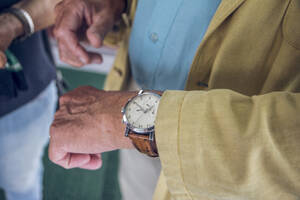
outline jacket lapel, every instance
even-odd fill
[[[203,42],[222,24],[228,16],[234,12],[245,0],[222,0],[211,22],[209,27],[203,40]]]
[[[201,43],[194,58],[192,65],[190,69],[188,79],[185,86],[185,90],[202,89],[206,88],[208,82],[207,78],[210,70],[210,66],[206,62],[202,60],[201,64],[199,64],[199,61],[201,57],[205,57],[206,61],[210,59],[209,56],[206,55],[202,52],[206,42],[215,31],[227,18],[229,16],[246,0],[222,0],[215,14]]]

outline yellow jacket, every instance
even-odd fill
[[[165,91],[161,100],[156,121],[156,133],[157,143],[163,170],[154,199],[197,200],[300,200],[300,17],[300,0],[223,0],[219,7],[195,56],[188,78],[185,91]],[[127,51],[130,28],[128,28],[114,65],[107,79],[105,90],[119,90],[124,88],[130,75],[130,69]],[[133,0],[130,18],[132,21],[137,0]]]

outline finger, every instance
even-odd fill
[[[59,122],[60,120],[55,119],[50,129],[50,140],[48,152],[49,156],[49,159],[56,164],[61,166],[67,169],[83,166],[89,162],[91,158],[89,154],[70,153],[70,151],[66,151],[65,149],[66,145],[64,145],[64,141],[66,141],[64,137],[65,136],[61,137],[63,134],[61,127],[62,127],[67,124],[73,124],[71,123],[66,122],[67,120],[62,119],[61,123]]]
[[[89,52],[90,59],[91,63],[100,64],[104,61],[103,60],[102,55],[97,53],[91,52]]]
[[[59,18],[56,26],[54,30],[54,34],[58,42],[60,53],[61,59],[68,63],[73,65],[75,61],[75,65],[79,65],[81,61],[81,63],[86,64],[90,62],[90,59],[88,54],[86,50],[80,45],[79,41],[79,37],[77,33],[80,28],[82,24],[82,17],[78,15],[73,12],[64,12],[62,16]],[[77,61],[80,60],[80,62]]]
[[[62,95],[59,99],[59,105],[62,106],[66,104],[70,103],[72,98],[71,99],[70,94],[69,96],[67,92],[66,94]]]
[[[79,40],[75,33],[71,32],[70,32],[66,34],[67,36],[65,41],[64,42],[65,47],[69,50],[67,51],[70,56],[71,58],[71,56],[79,59],[82,63],[86,64],[90,63],[90,57],[88,52],[83,48],[79,42]]]
[[[83,15],[84,13],[85,20],[88,26],[90,26],[92,23],[92,17],[94,13],[95,12],[94,7],[90,6],[92,5],[90,4],[85,3],[83,9]]]
[[[102,161],[101,156],[100,154],[82,154],[72,153],[68,153],[61,159],[55,162],[57,164],[65,168],[66,169],[79,168],[93,170],[99,169],[102,165]]]
[[[64,167],[68,169],[80,167],[87,165],[89,162],[90,164],[91,159],[92,159],[91,155],[87,154],[81,154],[71,153],[70,157],[67,163],[67,166]]]
[[[113,26],[113,22],[112,20],[107,18],[106,16],[98,14],[98,15],[93,18],[93,23],[87,31],[87,36],[88,40],[93,47],[98,48],[102,46],[103,45],[103,41],[105,36],[112,27]]]
[[[60,105],[59,108],[59,110],[55,113],[53,122],[52,123],[53,126],[58,126],[58,124],[61,123],[59,122],[64,120],[65,122],[66,120],[65,118],[68,113],[68,110],[67,105]]]
[[[56,8],[55,6],[55,10],[56,16],[55,14],[55,19],[54,28],[55,26],[54,32],[54,34],[56,30],[59,29],[61,28],[59,27],[63,27],[60,25],[65,23],[65,22],[63,17],[65,13],[63,5],[63,1],[61,2],[59,3],[61,4],[57,4]]]
[[[59,28],[63,20],[62,18],[63,14],[63,11],[59,12],[58,12],[55,17],[55,21],[54,26],[56,29],[58,26]],[[53,31],[55,34],[55,28],[54,31]]]
[[[69,153],[64,151],[60,148],[59,147],[55,142],[54,138],[53,129],[55,129],[55,126],[51,125],[50,132],[50,140],[49,144],[48,153],[49,160],[50,160],[54,163],[64,167],[65,166],[67,165],[70,155]]]
[[[81,67],[85,65],[84,61],[80,60],[78,56],[75,55],[70,51],[67,49],[75,49],[67,46],[69,45],[63,45],[65,44],[61,42],[59,45],[60,58],[62,61],[72,65],[76,67]],[[85,50],[81,45],[78,50],[80,51],[84,51],[85,54],[87,54],[88,62],[90,63],[101,64],[103,61],[102,55],[94,52],[89,52]]]
[[[56,15],[60,14],[61,11],[63,7],[64,1],[60,1],[62,2],[57,3],[55,6],[54,10]]]
[[[73,66],[78,67],[82,67],[84,64],[78,57],[73,55],[73,54],[69,52],[69,47],[65,43],[60,40],[58,40],[58,44],[59,54],[61,61],[62,61]]]
[[[90,154],[91,158],[89,162],[81,166],[80,168],[84,169],[93,170],[99,169],[102,165],[102,161],[101,154],[91,154],[91,156]]]
[[[7,59],[4,53],[5,52],[0,51],[0,69],[5,67],[5,65],[7,61]]]
[[[87,33],[87,37],[88,41],[90,44],[91,45],[95,48],[99,48],[103,45],[104,35],[105,37],[104,32],[105,31],[100,31],[94,30],[96,29],[92,27],[88,29]]]

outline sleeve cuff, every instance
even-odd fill
[[[188,92],[184,91],[165,91],[160,101],[159,107],[156,119],[155,130],[155,135],[158,149],[160,157],[162,164],[163,172],[165,176],[169,191],[171,194],[176,196],[176,198],[184,200],[186,199],[190,199],[183,180],[181,164],[179,153],[180,151],[179,139],[180,121],[180,117],[182,105],[185,97]]]

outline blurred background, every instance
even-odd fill
[[[66,170],[50,162],[47,155],[48,151],[46,147],[44,154],[43,161],[45,167],[43,184],[44,188],[43,192],[44,200],[117,200],[121,199],[121,196],[118,183],[118,151],[102,153],[103,165],[101,169],[94,171],[90,171],[79,169]],[[108,47],[106,46],[100,49],[92,49],[88,47],[91,50],[101,53],[104,61],[101,65],[97,64],[88,65],[82,68],[74,68],[60,61],[59,58],[56,43],[53,39],[49,39],[50,48],[57,68],[58,77],[63,80],[65,88],[65,92],[73,89],[79,86],[86,85],[93,86],[102,90],[106,76],[109,71],[113,63],[117,48],[115,47]],[[0,188],[0,200],[5,200],[3,191]]]

